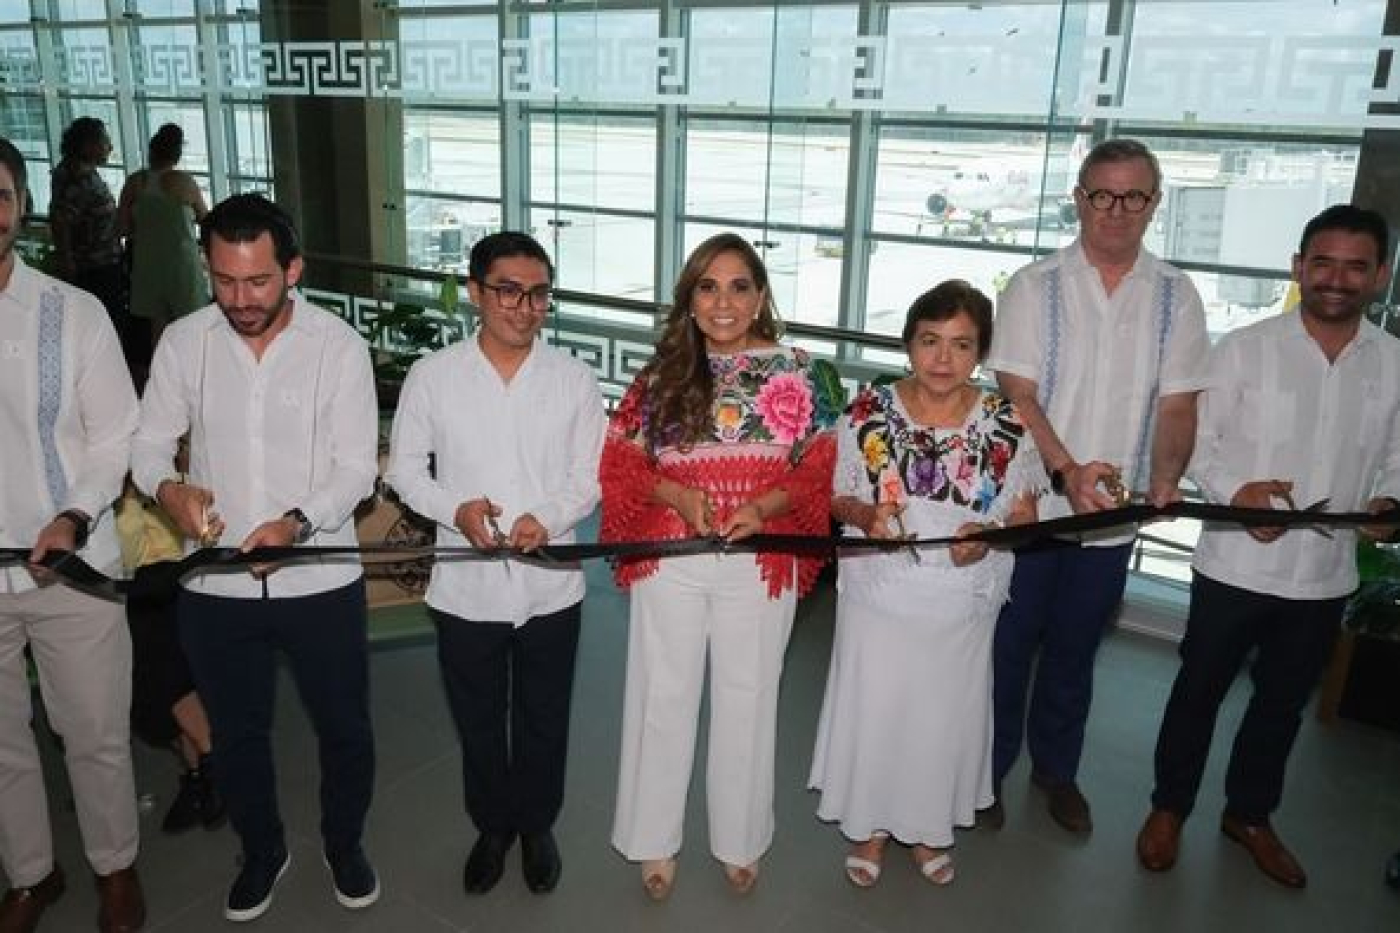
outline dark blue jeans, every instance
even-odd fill
[[[275,699],[275,656],[282,651],[319,741],[321,830],[326,851],[339,852],[358,846],[372,796],[375,764],[368,695],[367,611],[363,579],[345,587],[302,597],[239,599],[208,596],[182,590],[176,606],[182,641],[212,726],[215,777],[247,856],[266,855],[285,843],[279,812],[270,737]]]
[[[581,602],[557,612],[532,618],[520,628],[509,623],[469,621],[434,609],[429,610],[438,632],[439,662],[448,701],[461,743],[465,807],[478,831],[499,834],[540,832],[551,828],[562,807],[575,659],[581,620]]]
[[[1094,664],[1099,644],[1123,598],[1132,544],[1090,548],[1072,542],[1053,541],[1017,552],[1008,603],[1001,610],[994,637],[994,711],[993,776],[998,787],[1017,759],[1025,735],[1034,772],[1053,783],[1076,780],[1093,689]]]
[[[1234,741],[1226,779],[1226,812],[1251,825],[1265,822],[1281,801],[1287,760],[1299,730],[1302,712],[1321,676],[1338,633],[1346,599],[1294,600],[1234,587],[1197,573],[1193,579],[1186,633],[1180,647],[1181,664],[1164,714],[1156,748],[1153,806],[1187,817],[1193,808],[1210,749],[1219,707],[1250,651],[1256,652],[1251,668],[1253,691]]]

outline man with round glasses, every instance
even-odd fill
[[[1195,396],[1206,384],[1207,336],[1202,302],[1188,276],[1143,249],[1143,240],[1161,196],[1161,170],[1153,153],[1136,140],[1116,139],[1098,143],[1082,163],[1074,196],[1081,232],[1073,243],[1016,273],[1000,296],[997,325],[987,368],[995,371],[1004,394],[1020,408],[1050,475],[1051,493],[1040,504],[1044,519],[1114,508],[1118,493],[1140,491],[1158,505],[1173,500],[1190,455],[1195,431]],[[999,791],[1025,740],[1030,752],[1032,783],[1046,792],[1050,815],[1068,831],[1083,834],[1092,830],[1091,810],[1077,783],[1098,646],[1122,599],[1134,533],[1130,528],[1060,539],[1018,553],[1008,602],[998,621],[994,644],[994,780],[999,800],[985,818],[994,827],[1003,819]]]
[[[573,542],[575,526],[591,513],[599,497],[597,472],[606,424],[601,392],[591,368],[537,339],[553,300],[553,266],[543,248],[529,235],[505,231],[482,239],[470,250],[468,292],[481,317],[477,335],[416,362],[405,382],[393,426],[388,479],[409,506],[438,525],[438,544],[530,550],[550,542]],[[524,881],[534,894],[554,890],[562,865],[551,828],[562,807],[571,695],[584,587],[581,570],[504,561],[439,562],[434,567],[426,598],[438,635],[440,669],[461,745],[465,807],[479,834],[465,865],[462,885],[468,894],[485,894],[499,882],[510,846],[520,836]]]

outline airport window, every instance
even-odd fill
[[[593,317],[601,329],[649,323],[637,308],[668,297],[681,260],[707,234],[733,229],[757,244],[769,264],[776,303],[789,322],[895,335],[910,300],[941,279],[958,276],[993,294],[1019,266],[1069,242],[1078,232],[1071,196],[1078,164],[1093,143],[1112,134],[1142,138],[1160,155],[1165,179],[1148,246],[1187,270],[1203,294],[1213,337],[1292,305],[1287,265],[1303,220],[1325,204],[1348,198],[1386,143],[1373,130],[1396,130],[1395,36],[1384,35],[1385,0],[1229,0],[1208,5],[1192,0],[991,0],[982,4],[918,0],[567,0],[401,0],[397,3],[298,4],[295,0],[34,0],[0,4],[0,130],[30,158],[36,211],[43,215],[62,128],[85,113],[107,121],[115,149],[102,173],[114,190],[144,161],[146,138],[164,121],[185,127],[185,163],[212,199],[251,189],[294,198],[293,212],[325,215],[323,229],[372,227],[375,237],[336,241],[341,261],[412,267],[425,294],[444,270],[462,271],[471,243],[507,223],[529,227],[555,254],[568,317]],[[899,363],[899,353],[816,334],[803,343],[863,365]],[[318,132],[367,158],[335,161],[353,184],[329,187]],[[278,34],[295,8],[297,34]]]

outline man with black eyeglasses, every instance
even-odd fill
[[[553,266],[543,248],[530,236],[506,231],[483,238],[470,250],[468,293],[481,318],[477,335],[416,362],[405,381],[393,427],[388,479],[407,505],[437,524],[439,544],[531,550],[549,543],[573,542],[575,526],[591,513],[599,497],[597,470],[605,429],[605,409],[596,379],[590,367],[537,339],[553,303]],[[508,850],[519,835],[525,884],[534,894],[552,892],[561,875],[561,860],[551,828],[562,806],[571,696],[585,582],[580,569],[501,561],[436,563],[426,597],[438,635],[440,669],[461,745],[465,807],[479,834],[464,867],[465,892],[484,895],[499,882]]]
[[[1052,489],[1040,506],[1043,519],[1113,508],[1123,494],[1139,493],[1157,505],[1172,501],[1190,456],[1195,430],[1195,396],[1206,384],[1207,336],[1202,301],[1188,276],[1143,249],[1143,239],[1161,197],[1161,170],[1155,157],[1140,141],[1121,139],[1101,142],[1085,157],[1074,193],[1081,233],[1071,245],[1018,271],[999,298],[997,326],[987,368],[995,371],[1003,393],[1019,407],[1045,463]],[[1031,756],[1031,782],[1047,793],[1049,814],[1065,829],[1083,835],[1093,830],[1090,807],[1077,782],[1098,646],[1121,601],[1135,530],[1117,529],[1018,551],[1009,600],[998,621],[994,644],[994,784],[999,801],[984,815],[989,826],[1001,825],[1001,783],[1018,757],[1024,733]]]

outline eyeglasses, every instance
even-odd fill
[[[1134,214],[1143,212],[1153,200],[1155,194],[1134,189],[1119,194],[1106,189],[1098,189],[1087,191],[1079,189],[1092,208],[1101,212],[1110,212],[1115,205],[1121,205],[1125,212]]]
[[[518,310],[528,296],[530,309],[540,313],[552,309],[555,298],[555,291],[550,285],[542,285],[527,289],[515,283],[509,282],[499,285],[494,285],[482,282],[479,286],[494,292],[501,307],[507,310]]]

